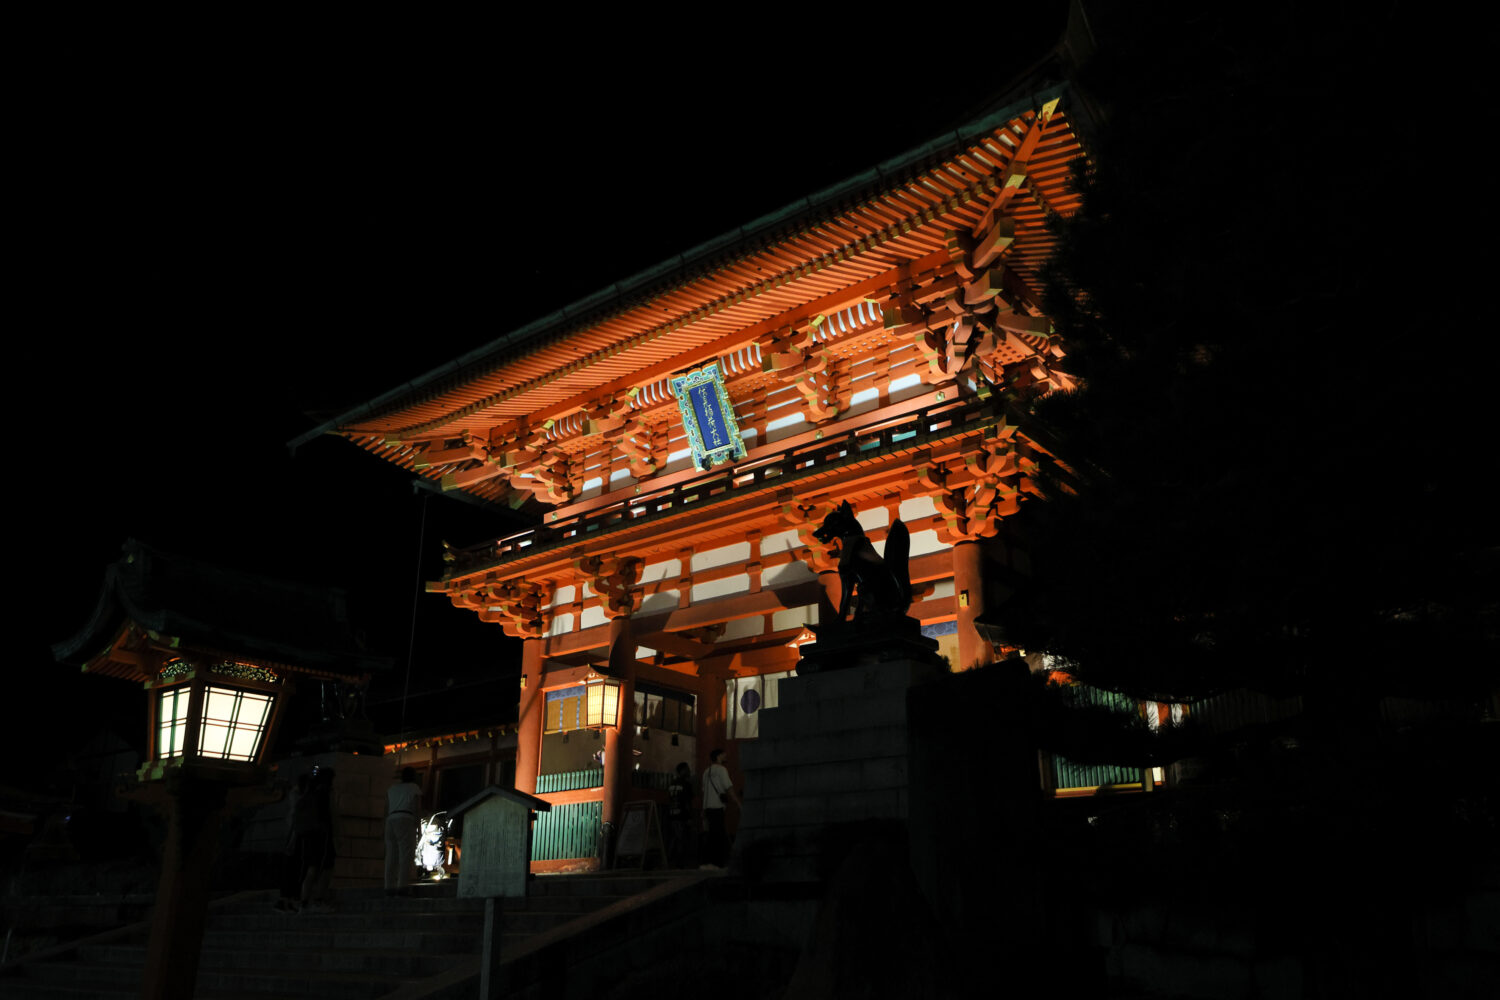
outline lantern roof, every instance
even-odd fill
[[[269,667],[288,673],[352,680],[391,669],[392,659],[367,653],[358,642],[349,619],[347,594],[342,588],[294,583],[225,568],[190,557],[168,554],[132,538],[123,544],[121,558],[107,568],[101,592],[88,622],[77,633],[51,647],[55,658],[89,672],[135,680],[147,680],[156,657],[144,655],[148,647],[161,653],[215,657]]]

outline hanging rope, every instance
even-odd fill
[[[425,545],[425,532],[427,508],[431,493],[424,493],[423,497],[415,573],[417,585],[413,590],[407,661],[401,703],[398,733],[406,734],[406,713],[414,653],[418,600],[422,590],[421,586],[422,582],[421,560]],[[404,744],[397,756],[397,766],[400,767],[403,761],[405,750]]]

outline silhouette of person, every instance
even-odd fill
[[[733,801],[738,807],[740,801],[734,790],[727,768],[723,765],[724,749],[718,748],[710,753],[710,766],[703,774],[703,811],[706,827],[704,850],[705,862],[699,867],[722,868],[727,864],[729,849],[728,837],[725,822],[726,803]]]
[[[421,787],[416,782],[416,770],[406,766],[400,773],[400,781],[387,790],[386,799],[384,888],[387,896],[402,894],[407,890],[413,865],[418,834]]]

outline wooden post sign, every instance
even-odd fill
[[[626,858],[633,859],[633,867],[644,868],[647,854],[654,850],[663,861],[666,856],[655,803],[651,801],[634,801],[626,804],[622,826],[617,841],[615,853],[615,866],[620,867]]]
[[[723,383],[722,372],[719,363],[715,362],[671,379],[671,387],[677,401],[691,449],[695,466],[699,471],[745,455],[746,450],[737,425],[733,407]]]

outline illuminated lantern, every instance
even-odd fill
[[[585,727],[617,727],[619,723],[619,708],[621,685],[619,681],[611,677],[595,676],[586,680],[585,715]]]
[[[287,583],[230,571],[189,558],[167,555],[132,539],[108,570],[92,616],[79,632],[52,647],[55,658],[88,673],[143,685],[146,690],[147,752],[137,784],[123,793],[161,809],[168,829],[147,948],[141,995],[152,999],[191,997],[202,946],[212,868],[227,818],[234,810],[269,800],[276,794],[265,784],[267,758],[295,676],[362,687],[374,669],[389,669],[389,661],[364,654],[350,635],[345,594],[338,589]]]
[[[150,692],[150,758],[140,771],[141,778],[159,778],[170,768],[190,764],[229,773],[252,770],[263,761],[284,697],[284,676],[273,668],[227,660],[206,666],[182,656],[166,662],[155,679],[145,682]]]

